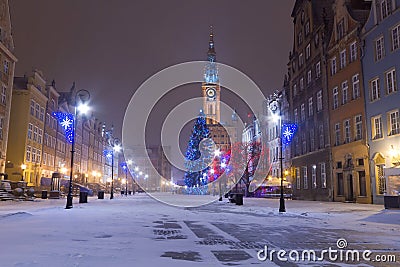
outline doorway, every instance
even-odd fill
[[[354,202],[353,185],[353,178],[352,174],[349,174],[347,177],[347,186],[348,184],[347,188],[346,201],[350,202]]]

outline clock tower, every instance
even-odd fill
[[[220,87],[219,83],[218,70],[216,64],[216,55],[213,37],[214,37],[212,26],[209,37],[209,46],[207,56],[208,61],[205,67],[204,74],[204,80],[202,84],[203,108],[204,113],[206,117],[206,123],[210,125],[218,124],[220,120]]]

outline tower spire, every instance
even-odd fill
[[[217,83],[219,82],[217,66],[216,65],[216,56],[214,40],[213,26],[211,24],[210,28],[209,41],[209,45],[207,55],[208,62],[206,65],[205,69],[204,78],[206,83]]]
[[[208,54],[208,61],[213,62],[217,61],[216,60],[216,55],[214,43],[214,38],[213,27],[211,24],[210,28],[209,41],[209,46],[207,56]]]

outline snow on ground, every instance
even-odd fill
[[[144,194],[137,194],[127,197],[118,195],[111,201],[107,195],[105,200],[89,198],[88,203],[78,204],[78,198],[74,198],[74,209],[65,210],[66,199],[54,200],[37,199],[32,202],[0,202],[0,266],[178,266],[224,266],[228,265],[254,266],[316,266],[315,263],[298,263],[274,261],[258,261],[257,252],[266,245],[276,249],[326,249],[330,246],[335,248],[337,238],[346,238],[350,249],[369,249],[377,253],[394,253],[400,262],[400,210],[384,210],[382,206],[344,203],[329,203],[286,200],[286,213],[278,213],[279,199],[244,199],[244,206],[239,206],[228,203],[226,199],[195,208],[180,208],[164,204]],[[211,201],[210,197],[195,196],[195,201],[183,195],[181,203]],[[320,262],[316,265],[345,266],[359,266],[359,263],[345,263]],[[366,266],[390,266],[388,264],[362,263]],[[161,199],[168,200],[169,194],[162,194]],[[178,196],[172,196],[175,202]]]

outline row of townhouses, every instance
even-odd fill
[[[293,189],[293,197],[297,199],[331,201],[341,201],[382,204],[388,181],[384,174],[386,169],[400,166],[400,104],[399,81],[397,71],[400,67],[400,0],[375,0],[371,1],[357,0],[297,0],[292,11],[294,40],[292,49],[289,54],[288,71],[283,87],[277,92],[282,106],[282,122],[296,123],[298,129],[291,144],[283,147],[284,171],[288,170]],[[271,119],[272,113],[270,108],[271,98],[266,101],[263,118],[260,122],[265,130],[263,134],[268,149],[271,175],[280,177],[279,129],[278,124]]]

